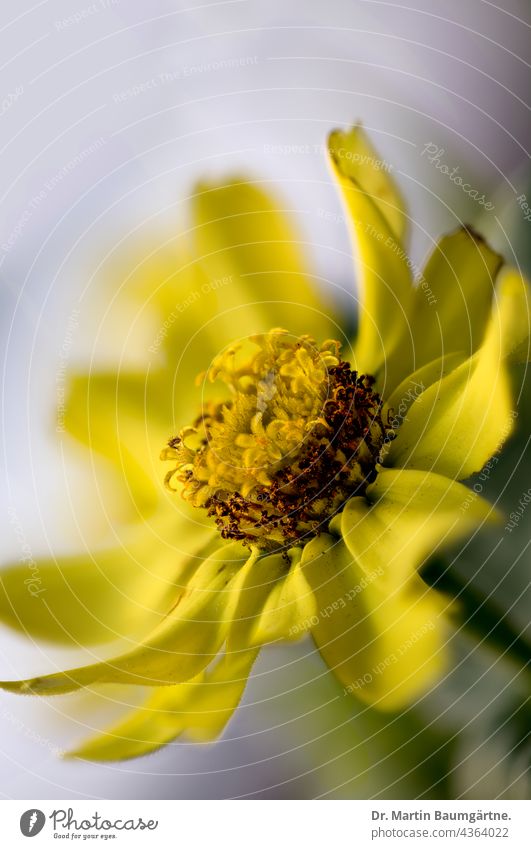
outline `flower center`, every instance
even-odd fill
[[[295,338],[279,328],[264,335],[251,337],[250,343],[238,343],[216,357],[205,376],[211,383],[221,379],[231,395],[226,402],[207,402],[197,420],[169,442],[160,457],[175,463],[164,481],[169,488],[178,480],[183,498],[214,517],[223,538],[238,540],[270,550],[318,534],[351,495],[361,495],[374,479],[382,445],[393,435],[390,425],[382,421],[380,396],[373,391],[374,378],[358,374],[339,358],[340,343],[330,340],[318,347],[309,336]]]

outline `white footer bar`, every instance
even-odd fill
[[[508,847],[520,849],[531,846],[530,803],[520,801],[476,801],[472,802],[424,801],[275,801],[271,800],[243,801],[180,801],[138,800],[66,801],[0,801],[0,821],[3,846],[96,845],[158,847],[214,847],[218,849],[282,849],[299,847],[320,849],[380,847],[419,847]],[[28,839],[33,837],[36,844],[28,844]]]

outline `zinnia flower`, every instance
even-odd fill
[[[510,436],[515,420],[508,367],[529,357],[529,313],[526,283],[467,226],[439,240],[421,275],[415,275],[405,247],[408,220],[401,194],[359,125],[347,133],[333,132],[328,143],[332,168],[344,200],[353,237],[360,289],[357,336],[352,342],[353,316],[334,316],[331,300],[311,285],[298,242],[279,208],[257,185],[237,180],[221,186],[202,184],[193,196],[191,233],[178,252],[158,250],[140,262],[127,289],[157,311],[160,330],[150,349],[155,359],[145,369],[72,375],[65,421],[67,431],[113,463],[127,486],[132,517],[120,534],[121,546],[38,565],[43,594],[27,593],[20,566],[3,572],[2,618],[37,639],[94,646],[121,636],[126,642],[117,655],[76,668],[1,685],[8,691],[49,696],[109,683],[149,686],[146,703],[73,753],[84,758],[108,760],[132,757],[158,749],[185,731],[192,740],[212,739],[219,735],[236,709],[260,647],[275,641],[297,639],[309,632],[326,663],[348,693],[381,710],[396,710],[410,703],[440,677],[448,661],[444,648],[451,610],[448,599],[423,582],[418,570],[434,552],[465,537],[495,517],[492,506],[459,482],[478,472]]]

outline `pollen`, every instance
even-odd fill
[[[169,489],[179,491],[184,499],[214,518],[223,539],[233,539],[268,550],[285,547],[318,534],[351,496],[362,494],[375,479],[382,446],[394,436],[390,424],[382,420],[382,405],[371,375],[359,374],[340,358],[340,343],[331,339],[318,346],[310,336],[292,337],[287,331],[276,329],[232,346],[218,355],[200,381],[223,384],[225,401],[207,401],[197,419],[169,441],[160,458],[174,463],[164,480]]]

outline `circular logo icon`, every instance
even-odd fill
[[[32,837],[38,834],[43,828],[46,821],[46,817],[44,813],[37,809],[30,809],[23,813],[20,819],[20,829],[23,835],[27,837]]]

